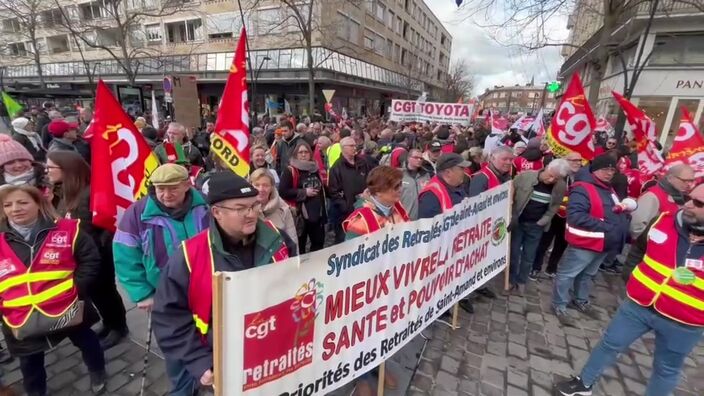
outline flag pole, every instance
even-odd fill
[[[249,72],[249,78],[252,83],[254,83],[254,71],[252,67],[252,59],[249,41],[249,35],[247,33],[245,43],[247,55],[247,68]],[[241,2],[241,0],[237,0],[237,4],[239,8],[242,26],[242,27],[246,32],[246,27],[244,14]],[[250,104],[250,110],[254,107],[256,98],[252,97]],[[250,120],[250,125],[248,126],[251,130],[252,120]],[[251,119],[251,110],[249,115]],[[248,94],[250,91],[248,88]],[[255,123],[258,120],[254,120]]]

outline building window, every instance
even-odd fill
[[[359,42],[359,34],[360,24],[346,15],[338,12],[338,17],[340,21],[340,29],[338,29],[338,37],[356,44],[360,43]]]
[[[167,42],[172,43],[191,42],[203,39],[203,28],[201,19],[194,19],[190,20],[174,22],[164,24],[167,36]]]
[[[150,25],[145,25],[144,27],[145,31],[145,35],[148,42],[162,42],[162,30],[160,24],[152,24]]]
[[[374,38],[375,34],[368,30],[365,30],[364,37],[364,46],[365,48],[373,50],[374,48]]]
[[[395,14],[393,11],[389,10],[387,14],[387,20],[386,24],[387,24],[389,29],[393,31],[394,29],[395,18]]]
[[[50,10],[44,11],[40,13],[40,19],[43,21],[44,27],[50,28],[61,24],[63,16],[61,10],[57,9]]]
[[[383,23],[385,21],[386,7],[378,1],[376,4],[376,15],[377,19]]]
[[[239,34],[241,27],[241,20],[235,12],[224,12],[226,13],[213,14],[206,16],[206,26],[208,37],[212,39],[227,38],[232,37],[235,33]]]
[[[127,9],[133,10],[148,9],[152,9],[157,7],[157,0],[127,0]]]
[[[402,34],[403,26],[403,21],[401,17],[397,15],[396,20],[396,24],[395,29],[396,33],[400,35]]]
[[[506,97],[506,93],[505,92],[501,92],[499,95],[500,98],[504,98]]]
[[[5,32],[12,32],[10,33],[20,32],[21,28],[20,24],[17,18],[13,18],[9,19],[6,19],[2,21],[2,25],[4,33]]]
[[[693,65],[704,64],[704,33],[698,33],[694,34],[686,34],[662,36],[657,36],[655,40],[657,44],[654,48],[650,61],[650,65]]]
[[[368,14],[369,13],[373,15],[374,15],[374,0],[367,0],[365,3]]]
[[[23,42],[19,42],[21,43],[10,43],[8,46],[8,50],[10,55],[19,56],[26,56],[28,51]]]

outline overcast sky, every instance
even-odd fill
[[[474,78],[475,85],[472,96],[477,96],[495,85],[503,85],[526,84],[534,75],[536,86],[546,81],[553,81],[562,62],[559,47],[550,47],[531,52],[515,47],[509,47],[503,46],[489,37],[490,32],[477,26],[470,20],[463,20],[466,14],[459,11],[454,0],[425,0],[426,3],[452,35],[453,42],[452,55],[452,61],[462,58],[466,59]],[[566,21],[562,18],[556,18],[552,24],[555,28],[555,37],[566,37],[568,33],[565,27]]]

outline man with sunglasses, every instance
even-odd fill
[[[636,267],[630,277],[626,288],[627,298],[620,306],[605,332],[601,341],[592,352],[580,375],[557,385],[558,393],[565,396],[581,395],[586,396],[590,395],[603,370],[615,362],[619,354],[628,349],[633,342],[649,331],[655,332],[655,351],[653,356],[652,371],[644,396],[670,395],[677,385],[685,358],[700,341],[704,327],[704,185],[700,184],[692,190],[690,199],[677,212],[662,212],[647,231],[647,246],[643,259]]]
[[[661,213],[666,211],[675,212],[684,204],[687,195],[695,184],[695,172],[691,166],[683,164],[673,166],[667,170],[665,176],[658,180],[657,184],[645,191],[638,199],[638,208],[633,212],[629,229],[631,237],[634,242],[631,246],[625,263],[622,275],[626,282],[629,278],[633,269],[643,258],[647,238],[644,233],[650,223]]]
[[[200,386],[213,386],[213,352],[211,322],[212,298],[212,273],[219,271],[240,271],[285,260],[297,254],[296,247],[292,239],[269,222],[260,219],[261,204],[257,200],[258,191],[246,180],[230,172],[221,172],[213,175],[209,182],[208,202],[210,206],[210,227],[182,243],[170,258],[156,290],[152,319],[154,334],[167,361],[179,363],[178,370],[172,371],[167,364],[167,371],[172,380],[176,379],[171,395],[188,396],[196,395]]]

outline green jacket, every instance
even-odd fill
[[[208,227],[208,210],[206,202],[200,193],[191,187],[190,209],[183,219],[179,221],[172,218],[159,207],[151,195],[147,196],[136,202],[127,209],[119,223],[113,242],[114,260],[117,277],[133,302],[139,302],[151,296],[154,292],[158,283],[161,269],[165,266],[168,259],[179,246],[182,241],[194,236]]]

